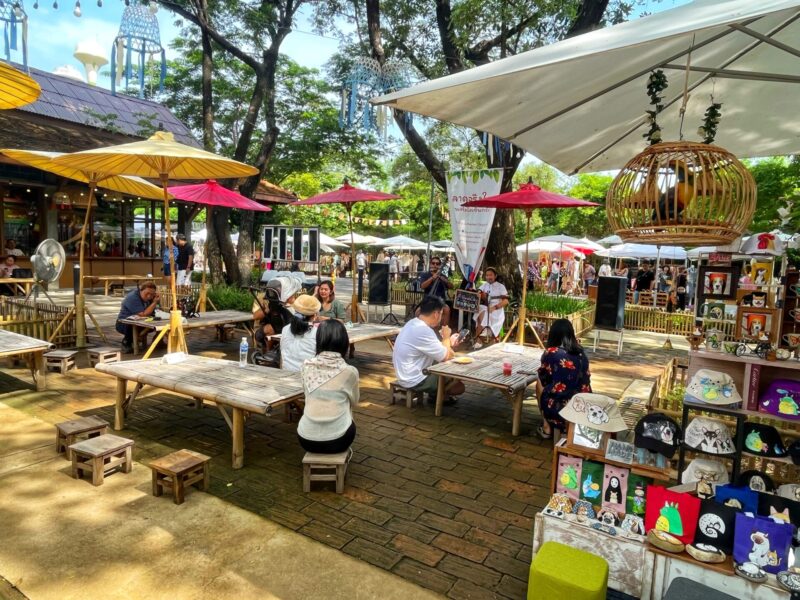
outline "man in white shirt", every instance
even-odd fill
[[[359,250],[356,257],[356,263],[358,275],[358,301],[359,303],[363,301],[363,283],[365,274],[365,270],[367,265],[367,258],[363,250]]]
[[[504,309],[508,302],[508,293],[506,287],[501,283],[497,281],[497,274],[494,268],[490,267],[485,270],[484,274],[486,281],[478,288],[481,295],[481,306],[474,318],[476,322],[476,339],[479,339],[485,328],[489,328],[495,341],[497,341],[505,320]],[[475,344],[475,348],[481,348],[480,340]]]
[[[434,395],[438,392],[438,375],[425,375],[423,371],[435,363],[450,360],[454,355],[451,345],[451,330],[446,324],[441,327],[442,341],[436,336],[435,329],[440,325],[445,304],[441,298],[427,294],[420,304],[418,317],[405,324],[396,340],[393,352],[393,363],[397,376],[398,383],[405,388]],[[466,390],[462,381],[454,380],[447,385],[445,392],[449,396],[458,396]]]
[[[604,260],[602,265],[600,267],[598,273],[598,277],[608,277],[612,275],[612,271],[608,260]]]
[[[392,281],[397,281],[398,269],[398,257],[394,252],[390,252],[388,261],[389,267],[389,271]]]

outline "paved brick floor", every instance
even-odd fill
[[[361,404],[354,413],[358,431],[344,495],[337,495],[324,486],[306,495],[301,490],[301,458],[303,453],[296,440],[296,424],[277,418],[249,418],[246,428],[245,468],[231,470],[230,434],[219,412],[211,405],[197,411],[189,399],[155,391],[139,397],[132,408],[124,434],[136,440],[135,460],[145,461],[178,448],[189,448],[212,456],[211,493],[305,535],[452,598],[524,598],[530,561],[533,517],[549,498],[551,450],[531,433],[538,421],[534,400],[528,398],[523,413],[523,436],[511,437],[511,407],[501,395],[478,387],[463,396],[455,406],[446,407],[443,418],[435,418],[431,403],[411,408],[389,404],[388,383],[393,377],[390,363],[362,358],[356,362],[362,374]],[[52,375],[50,381],[53,391],[24,406],[53,423],[65,413],[96,414],[113,421],[111,380],[86,368],[64,376]],[[596,391],[614,393],[626,379],[655,377],[671,353],[661,351],[659,342],[646,345],[627,343],[622,359],[602,351],[592,358]],[[194,351],[233,355],[235,343],[221,345],[193,334],[189,339]],[[0,389],[13,379],[0,373]],[[383,345],[368,348],[386,352]]]

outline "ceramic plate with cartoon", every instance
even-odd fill
[[[781,586],[791,592],[795,593],[800,592],[800,574],[788,571],[784,571],[777,574],[777,581]]]
[[[762,582],[766,580],[767,576],[766,572],[754,563],[749,562],[734,565],[734,570],[737,575],[754,582]]]
[[[697,544],[691,544],[686,546],[687,553],[698,561],[708,563],[720,563],[725,561],[726,557],[725,553],[712,545],[699,543]]]

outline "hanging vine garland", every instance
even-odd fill
[[[650,103],[654,109],[646,111],[650,125],[649,130],[642,136],[651,144],[659,143],[662,139],[661,129],[657,122],[657,116],[664,108],[662,102],[664,98],[661,94],[668,86],[667,77],[662,70],[656,70],[651,73],[647,83],[647,94],[650,98]]]
[[[718,125],[721,118],[721,109],[722,103],[714,102],[712,95],[711,103],[705,112],[703,124],[697,131],[698,135],[703,138],[703,143],[707,144],[711,144],[714,142],[717,132]]]

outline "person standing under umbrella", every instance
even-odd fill
[[[169,279],[171,275],[170,266],[169,249],[169,245],[165,242],[162,250],[163,272],[164,276]],[[177,262],[179,250],[176,244],[172,245],[173,262]]]
[[[677,276],[675,282],[675,287],[677,299],[677,309],[682,311],[686,309],[687,289],[687,275],[685,267],[679,267]]]
[[[177,240],[178,252],[176,260],[177,277],[176,281],[176,285],[183,286],[191,284],[191,273],[193,269],[194,251],[192,244],[188,243],[184,234],[179,234],[176,236]]]
[[[356,257],[356,264],[358,272],[358,301],[359,303],[363,301],[363,282],[366,268],[367,264],[367,258],[363,250],[359,250]]]

